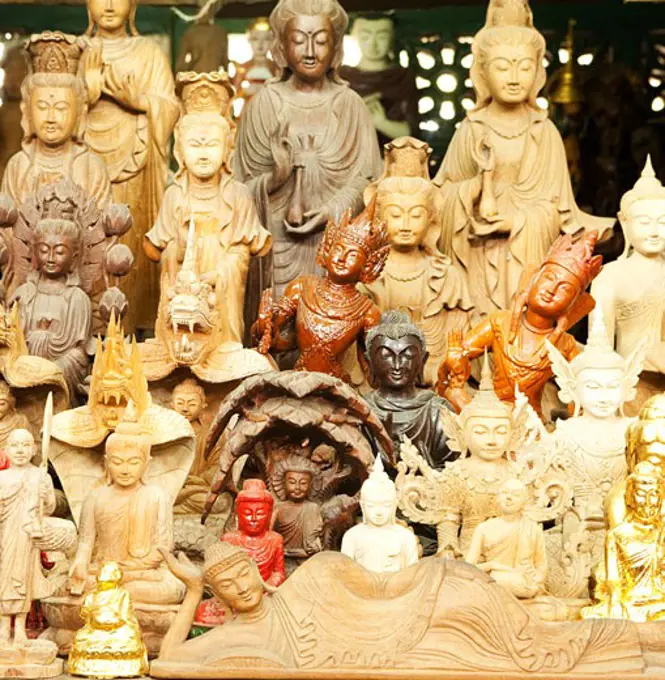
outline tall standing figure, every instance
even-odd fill
[[[114,201],[130,205],[135,227],[123,239],[136,255],[135,267],[122,284],[132,303],[125,323],[128,329],[151,327],[156,313],[159,294],[158,274],[140,248],[145,233],[155,222],[167,181],[169,141],[179,114],[179,105],[175,95],[174,80],[167,57],[153,40],[138,35],[135,24],[137,0],[87,0],[89,23],[86,35],[90,40],[82,58],[90,106],[85,138],[89,146],[105,160],[112,185]],[[140,280],[140,299],[135,293]]]

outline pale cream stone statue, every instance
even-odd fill
[[[85,83],[78,73],[83,44],[79,38],[59,32],[47,31],[33,36],[25,43],[30,65],[29,73],[22,86],[22,127],[24,131],[23,148],[9,160],[2,181],[2,192],[8,194],[17,205],[45,185],[67,178],[80,186],[99,208],[104,208],[111,200],[111,187],[104,161],[89,149],[84,140],[88,106]]]
[[[648,343],[646,360],[637,390],[637,397],[629,410],[629,415],[636,415],[648,398],[665,390],[665,189],[654,173],[650,158],[648,158],[642,175],[633,188],[622,197],[619,216],[625,239],[625,251],[619,259],[606,265],[592,285],[591,292],[604,313],[608,336],[620,355],[627,359],[634,351],[645,337]]]
[[[529,499],[528,487],[519,479],[510,479],[502,485],[498,495],[498,516],[487,519],[476,527],[471,538],[471,543],[465,557],[466,561],[477,566],[495,581],[520,599],[531,599],[543,593],[547,570],[547,556],[545,546],[544,530],[541,524],[528,517],[525,512]]]
[[[375,460],[372,472],[361,488],[360,495],[363,522],[351,528],[345,533],[342,541],[341,552],[372,572],[382,573],[398,571],[416,563],[419,557],[418,540],[413,531],[396,522],[397,494],[394,483],[385,472],[380,454]]]
[[[134,229],[122,239],[137,256],[135,267],[124,282],[123,289],[132,303],[127,323],[129,329],[152,327],[159,294],[158,274],[141,250],[143,236],[156,220],[167,182],[170,137],[180,112],[174,89],[174,80],[168,58],[156,42],[137,33],[135,21],[137,0],[86,0],[89,26],[86,31],[88,46],[83,54],[82,65],[88,92],[89,108],[85,139],[91,149],[102,157],[106,164],[115,202],[128,205],[134,219]]]
[[[575,203],[562,137],[546,113],[537,106],[535,99],[547,80],[544,65],[545,39],[534,27],[532,13],[526,0],[490,0],[485,27],[475,36],[472,49],[474,59],[470,74],[476,93],[476,105],[456,131],[434,182],[441,187],[444,226],[439,245],[465,273],[476,309],[483,315],[510,308],[525,267],[539,265],[560,233],[576,234],[584,229],[605,232],[615,220],[587,215]]]
[[[446,353],[448,334],[454,330],[466,331],[470,328],[472,304],[463,272],[453,264],[450,258],[439,251],[438,242],[441,231],[441,203],[438,191],[429,178],[429,158],[432,150],[427,144],[411,137],[402,137],[385,145],[385,167],[381,178],[367,188],[364,195],[367,202],[376,196],[378,216],[386,224],[390,242],[390,251],[384,267],[377,281],[359,286],[378,306],[383,313],[392,309],[405,311],[425,335],[429,356],[424,373],[425,384],[436,384],[437,370]]]

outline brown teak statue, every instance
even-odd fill
[[[339,223],[329,223],[317,254],[317,262],[327,270],[323,276],[307,276],[298,278],[287,287],[284,295],[273,305],[270,293],[264,296],[258,320],[253,329],[256,336],[260,337],[259,351],[266,352],[270,349],[282,351],[298,348],[300,353],[295,369],[327,373],[349,382],[349,376],[343,364],[344,355],[357,340],[362,340],[366,330],[377,324],[380,318],[380,311],[369,298],[356,290],[357,282],[370,283],[379,276],[389,252],[388,240],[385,225],[374,220],[375,202],[373,199],[366,209],[352,221],[348,211]]]
[[[602,268],[602,257],[592,255],[598,236],[598,232],[588,232],[575,243],[569,235],[560,236],[550,249],[544,263],[524,281],[510,311],[502,311],[491,314],[464,337],[460,333],[451,339],[447,356],[440,366],[438,389],[459,411],[471,398],[464,388],[470,373],[470,361],[482,355],[486,349],[492,349],[495,365],[494,388],[501,401],[514,403],[516,386],[526,395],[535,411],[543,418],[541,399],[544,387],[553,374],[545,340],[556,346],[566,359],[571,360],[578,352],[575,339],[565,332],[593,309],[594,300],[585,290]]]

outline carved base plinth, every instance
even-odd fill
[[[76,631],[84,625],[80,615],[80,609],[83,598],[65,597],[52,597],[42,601],[44,611],[49,627],[42,635],[40,639],[49,640],[57,645],[59,654],[69,654]],[[144,642],[150,656],[156,656],[163,638],[175,617],[179,606],[173,605],[152,605],[134,602],[134,607],[141,629]]]
[[[205,526],[201,524],[200,515],[174,515],[174,538],[176,551],[184,551],[191,560],[203,561],[205,548],[219,540],[224,530],[231,509],[230,506],[226,514],[208,516]]]
[[[56,658],[57,650],[53,644],[45,640],[28,640],[24,645],[0,649],[0,677],[41,678],[51,678],[60,675],[63,671],[63,661]]]

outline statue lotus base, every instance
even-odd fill
[[[63,661],[56,658],[57,652],[56,646],[46,640],[28,640],[25,644],[17,646],[0,649],[0,677],[37,678],[53,678],[63,673]]]

